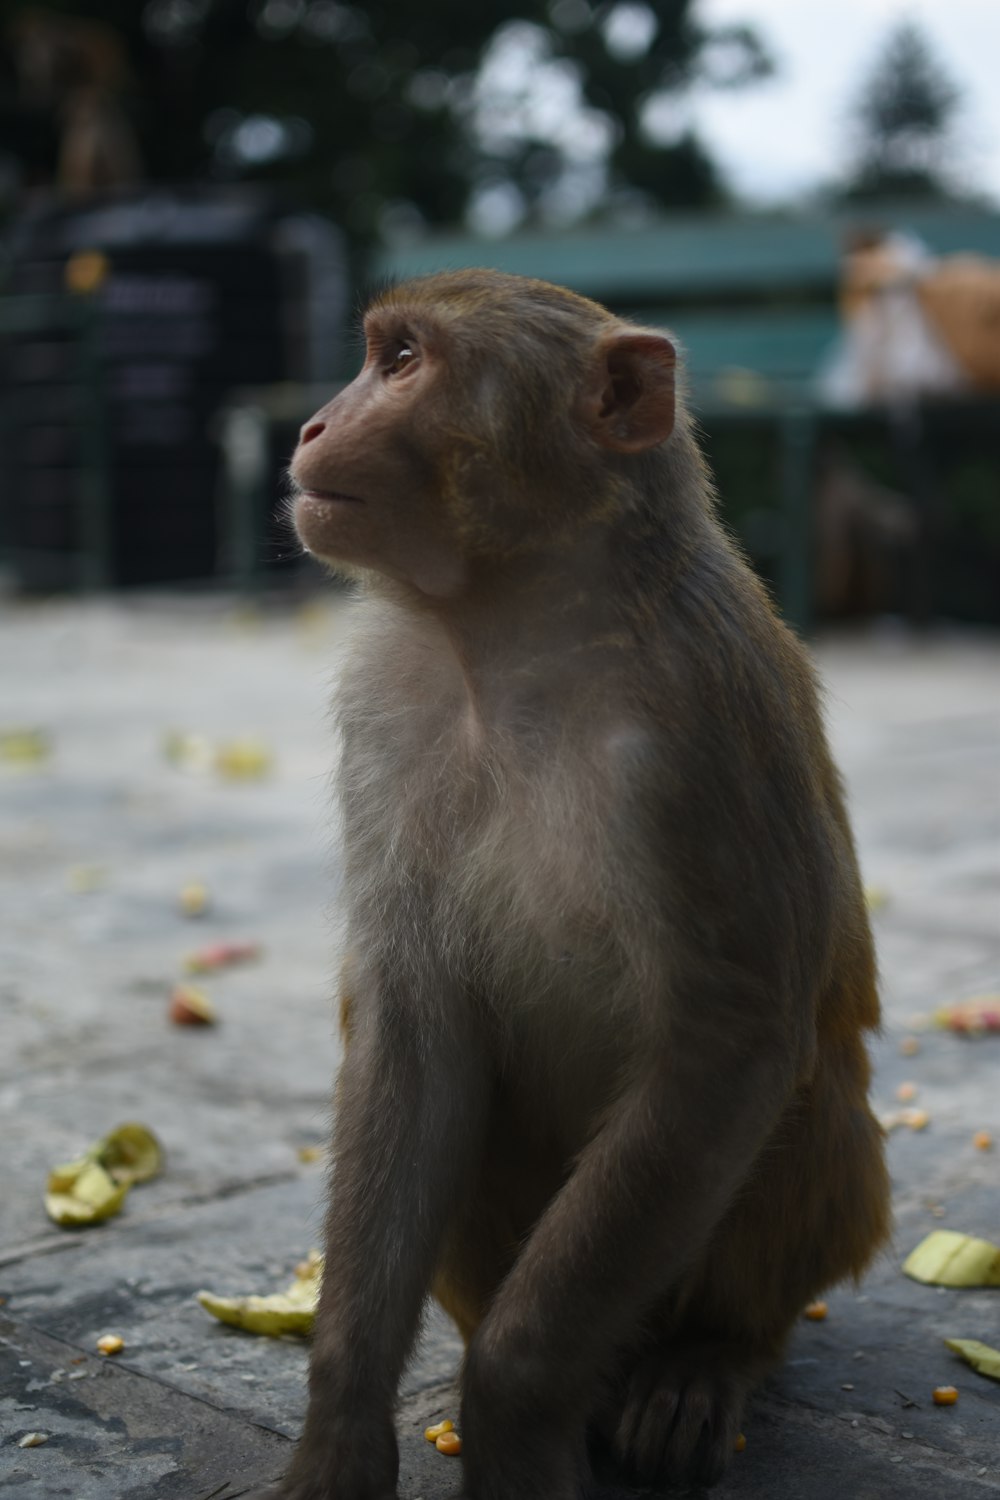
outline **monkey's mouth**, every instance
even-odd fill
[[[346,502],[356,504],[364,504],[360,497],[334,490],[320,489],[309,487],[300,490],[300,498],[328,502]]]

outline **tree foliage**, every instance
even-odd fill
[[[695,19],[693,0],[498,0],[233,0],[51,0],[45,9],[67,27],[109,27],[122,42],[127,63],[117,99],[133,125],[145,174],[153,180],[281,180],[362,239],[418,222],[453,223],[465,216],[498,226],[526,219],[565,219],[652,206],[693,206],[713,201],[723,193],[717,170],[690,127],[685,101],[699,87],[736,87],[765,75],[770,65],[758,38],[747,28],[707,29]],[[7,79],[0,128],[9,137],[11,119],[46,113],[55,130],[61,101],[35,94],[15,51],[15,76]],[[39,7],[6,0],[16,33],[17,15]],[[44,164],[35,161],[28,174],[44,178]]]
[[[933,53],[922,31],[911,22],[902,22],[891,33],[856,101],[854,161],[845,195],[856,198],[902,196],[948,196],[954,156],[953,123],[962,95]]]

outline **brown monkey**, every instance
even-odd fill
[[[310,551],[364,580],[356,640],[340,691],[346,901],[352,957],[349,1042],[337,1089],[333,1194],[305,1434],[280,1494],[288,1500],[392,1500],[398,1473],[392,1402],[431,1287],[467,1338],[461,1418],[466,1491],[473,1500],[570,1500],[586,1491],[588,1424],[611,1436],[628,1473],[643,1481],[718,1478],[734,1445],[748,1391],[777,1357],[803,1303],[831,1282],[860,1272],[887,1231],[887,1187],[880,1132],[868,1108],[865,1033],[879,1018],[872,947],[840,784],[826,748],[809,662],[716,520],[711,484],[676,392],[672,344],[558,287],[481,270],[416,281],[380,295],[366,313],[367,360],[358,378],[305,426],[292,468],[297,530]]]

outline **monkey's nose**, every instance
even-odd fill
[[[321,422],[313,422],[304,426],[301,431],[300,438],[300,444],[304,445],[316,438],[324,432],[325,428],[325,424]]]

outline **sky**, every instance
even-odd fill
[[[951,80],[967,94],[955,124],[968,186],[1000,203],[1000,0],[836,0],[700,0],[698,14],[705,23],[748,22],[758,30],[779,66],[775,78],[734,93],[704,92],[692,104],[695,124],[739,194],[762,203],[785,201],[834,178],[847,157],[850,102],[870,73],[888,33],[903,18],[915,19]]]

